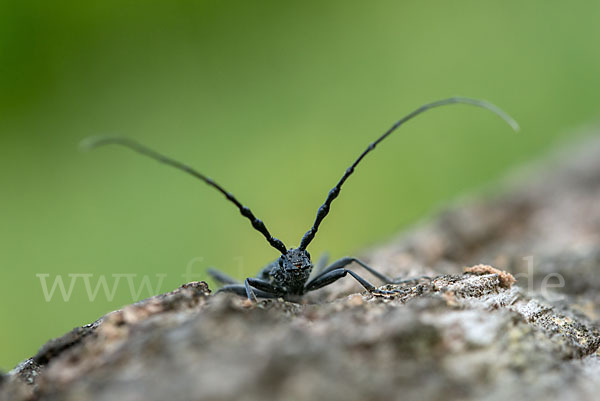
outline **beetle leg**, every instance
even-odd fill
[[[320,257],[318,261],[314,264],[315,268],[313,272],[314,277],[318,276],[323,273],[324,270],[327,265],[328,260],[329,258],[329,254],[328,252],[324,252]]]
[[[246,288],[244,284],[230,284],[232,285],[227,285],[219,289],[216,293],[224,292],[228,292],[236,294],[244,297],[248,296],[247,293]],[[255,289],[251,289],[257,298],[275,298],[279,297],[279,295]]]
[[[361,266],[380,280],[387,284],[394,283],[393,279],[377,271],[360,260],[356,258],[352,257],[345,257],[336,261],[322,271],[321,274],[324,274],[340,268],[342,268],[354,262]]]
[[[323,273],[306,284],[305,288],[305,292],[312,291],[323,287],[332,283],[345,276],[349,274],[361,284],[364,288],[370,292],[376,290],[376,287],[352,271],[344,268],[339,268],[329,271]]]
[[[212,268],[208,268],[207,272],[215,281],[222,285],[231,284],[239,284],[239,282],[231,277],[222,272]]]

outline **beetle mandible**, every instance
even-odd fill
[[[464,104],[484,108],[498,115],[516,131],[519,129],[518,124],[507,114],[493,104],[480,100],[462,97],[453,97],[426,104],[416,109],[399,120],[377,139],[368,146],[344,173],[340,180],[329,192],[325,201],[319,208],[313,225],[303,236],[297,248],[287,248],[282,241],[272,236],[262,221],[256,217],[250,209],[238,201],[236,197],[210,178],[182,163],[165,156],[129,139],[121,138],[88,138],[83,147],[92,148],[112,144],[126,147],[141,154],[185,172],[203,181],[220,192],[239,209],[240,213],[250,221],[253,228],[262,234],[271,246],[282,254],[273,262],[264,267],[256,277],[246,278],[243,284],[216,270],[210,269],[209,274],[218,282],[224,285],[218,292],[230,292],[246,297],[253,302],[257,302],[257,298],[283,298],[289,300],[296,300],[306,293],[326,286],[349,274],[369,292],[383,292],[356,273],[345,267],[355,262],[384,283],[401,283],[403,280],[395,280],[381,273],[354,257],[344,257],[327,266],[326,262],[318,264],[314,272],[310,254],[307,248],[315,236],[324,218],[328,215],[332,203],[338,196],[343,185],[366,155],[393,132],[407,121],[430,109],[451,104]]]

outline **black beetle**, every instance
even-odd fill
[[[325,267],[327,261],[320,261],[311,279],[313,264],[307,247],[314,238],[320,225],[329,212],[332,203],[338,196],[342,186],[367,154],[405,122],[432,108],[457,103],[481,107],[497,114],[515,130],[519,130],[517,123],[499,108],[485,101],[461,97],[453,97],[423,105],[398,121],[376,140],[370,144],[345,172],[334,188],[330,190],[325,202],[318,210],[316,218],[311,228],[304,234],[298,247],[288,249],[283,242],[272,236],[262,221],[254,216],[251,210],[242,204],[231,194],[213,180],[184,164],[164,156],[134,141],[123,138],[90,138],[84,143],[84,147],[91,148],[112,144],[124,146],[160,162],[184,171],[215,188],[237,207],[243,216],[250,220],[252,226],[264,236],[271,246],[278,250],[281,254],[279,258],[262,269],[256,277],[246,278],[243,284],[218,271],[212,269],[208,271],[214,279],[224,285],[219,291],[224,292],[231,292],[247,297],[255,303],[258,297],[265,298],[281,298],[295,300],[306,293],[324,287],[349,274],[353,277],[369,292],[383,292],[353,271],[345,267],[353,262],[358,264],[385,283],[400,283],[402,280],[394,280],[353,257],[345,257]]]

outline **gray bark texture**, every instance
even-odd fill
[[[383,286],[394,293],[384,296],[363,293],[350,276],[316,292],[303,305],[273,299],[254,305],[238,297],[222,294],[212,295],[204,282],[189,283],[173,291],[123,308],[45,344],[38,353],[0,378],[0,400],[370,400],[391,399],[414,400],[598,400],[600,387],[600,141],[597,137],[546,162],[518,172],[519,181],[508,180],[496,194],[465,199],[389,243],[363,254],[364,261],[392,276],[413,277],[428,275],[434,279],[420,279],[401,285]]]

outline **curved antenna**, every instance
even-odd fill
[[[188,166],[182,163],[169,158],[154,151],[132,140],[121,138],[87,138],[81,143],[81,147],[85,149],[93,149],[101,146],[113,144],[123,146],[159,162],[183,171],[203,181],[216,189],[220,192],[237,207],[242,215],[250,220],[252,226],[266,238],[270,245],[279,251],[283,254],[287,254],[287,249],[283,242],[271,235],[263,222],[259,219],[257,219],[249,208],[243,205],[230,193],[214,181]]]
[[[494,113],[500,117],[516,131],[519,131],[519,126],[515,120],[502,110],[493,104],[480,100],[470,98],[458,97],[453,97],[426,104],[422,106],[405,116],[397,122],[375,141],[371,143],[346,171],[335,187],[331,189],[324,204],[318,210],[316,218],[311,229],[305,233],[301,241],[299,248],[304,250],[314,238],[322,221],[329,212],[331,204],[339,195],[341,188],[344,183],[353,172],[356,167],[367,154],[371,151],[382,141],[403,124],[422,113],[430,109],[451,104],[465,104],[483,108],[488,110]]]

